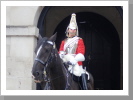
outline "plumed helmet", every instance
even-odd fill
[[[78,28],[76,20],[76,14],[74,13],[72,13],[71,17],[70,22],[66,30],[66,37],[67,35],[68,37],[68,32],[67,31],[69,28],[72,29],[77,29],[76,37],[77,35],[78,37]]]

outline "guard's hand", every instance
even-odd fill
[[[69,65],[75,66],[77,63],[78,62],[74,59],[72,59],[66,63]]]
[[[71,65],[73,64],[69,61],[65,64],[70,65]]]
[[[59,55],[61,59],[63,59],[65,54],[67,53],[64,51],[60,51]]]
[[[63,59],[64,57],[64,55],[63,54],[59,54],[60,58]]]

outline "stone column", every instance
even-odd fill
[[[40,15],[42,8],[40,7],[30,7],[32,6],[26,7],[15,6],[17,7],[12,6],[14,7],[7,7],[6,14],[6,54],[6,89],[9,90],[30,90],[35,89],[35,84],[33,81],[31,72],[34,60],[34,55],[35,57],[34,50],[36,46],[38,33],[38,31],[37,24],[39,15]]]

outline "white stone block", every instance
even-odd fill
[[[16,65],[15,64],[15,59],[12,57],[7,56],[6,59],[6,68],[14,68],[12,66]]]
[[[31,86],[32,82],[32,79],[30,78],[7,78],[6,82],[7,88],[5,89],[10,90],[32,90],[32,84]]]
[[[17,86],[18,90],[32,90],[32,84],[31,86],[32,82],[32,79],[30,78],[19,78],[18,81],[18,85]]]
[[[11,47],[10,56],[15,57],[21,57],[24,58],[22,57],[28,58],[32,56],[33,54],[33,48],[34,50],[33,45],[33,38],[31,37],[12,37],[11,40],[11,44],[12,46]]]
[[[6,9],[6,25],[8,25],[12,26],[10,25],[15,26],[22,26],[33,25],[37,24],[38,19],[42,9],[42,7],[36,6],[14,6],[10,7],[12,6],[7,6]]]
[[[23,62],[12,62],[11,66],[7,68],[7,77],[15,77],[13,78],[24,77],[25,75],[25,70],[24,72],[25,68],[25,63]],[[28,77],[27,75],[26,77]]]
[[[6,37],[6,45],[10,45],[11,41],[11,37]]]
[[[32,79],[32,72],[31,74],[34,58],[34,51],[36,43],[36,38],[34,36],[30,36],[26,37],[25,35],[20,36],[14,35],[16,36],[12,35],[10,35],[7,37],[7,41],[6,45],[8,50],[7,49],[6,62],[6,74],[7,84],[6,88],[9,90],[28,90],[35,89],[35,84],[32,83],[34,83]],[[9,37],[10,36],[12,37]]]
[[[18,80],[17,82],[16,78],[6,78],[6,89],[9,90],[17,90],[17,86]]]
[[[6,54],[9,55],[10,55],[10,45],[6,45]]]
[[[26,26],[28,27],[24,26],[18,27],[8,26],[6,29],[6,34],[8,37],[11,36],[28,36],[26,37],[30,36],[37,37],[38,35],[38,31],[39,31],[37,27],[31,26]]]

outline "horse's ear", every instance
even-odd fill
[[[51,36],[48,40],[54,42],[55,42],[57,35],[57,31],[55,34]]]

